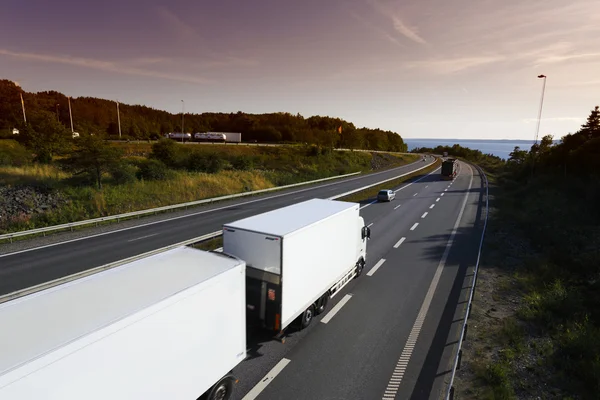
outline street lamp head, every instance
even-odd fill
[[[538,78],[546,78],[546,76],[544,75],[538,75]]]

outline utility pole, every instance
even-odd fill
[[[185,105],[184,100],[181,100],[182,104],[182,145],[184,142],[184,136],[185,132],[184,127],[184,115]]]
[[[27,123],[26,119],[26,115],[24,102],[22,94],[22,92],[20,92],[20,96],[22,107],[23,114],[24,120],[25,125]]]
[[[71,106],[70,97],[69,95],[68,100],[69,109],[70,119],[72,133],[74,132],[73,123],[72,113]]]
[[[121,140],[121,129],[120,118],[119,107],[119,103],[120,102],[116,101],[117,111],[118,122],[119,136],[119,140]]]

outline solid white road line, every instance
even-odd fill
[[[364,207],[365,208],[377,202],[377,200],[374,200],[370,202],[359,208],[361,211]]]
[[[394,210],[399,209],[397,208],[401,207],[401,204],[397,205],[395,208],[394,206]]]
[[[143,239],[157,235],[159,234],[157,233],[153,233],[155,234],[152,234],[136,238],[128,240],[128,242],[131,242]]]
[[[420,223],[416,223],[409,229],[412,231],[416,229],[416,228],[419,224]]]
[[[335,306],[335,307],[330,310],[321,320],[322,323],[327,324],[340,310],[351,298],[353,294],[346,294]]]
[[[294,197],[293,200],[295,200],[300,199],[306,197],[304,196],[297,196],[299,197]]]
[[[392,375],[382,398],[385,399],[396,395],[415,347],[425,319],[446,262],[466,205],[473,180],[473,172],[470,166],[471,172],[471,177],[468,189],[463,201],[461,209],[455,223],[444,252],[433,278],[427,293],[407,341]]]
[[[407,239],[404,237],[403,237],[392,247],[397,248]]]
[[[421,217],[422,219],[426,217],[428,214],[428,212],[425,212]]]
[[[375,265],[367,274],[367,276],[372,276],[383,264],[386,260],[384,259],[380,259]]]
[[[285,367],[289,364],[291,360],[284,358],[282,358],[265,376],[254,388],[244,396],[242,400],[255,400],[258,396]]]
[[[435,204],[432,204],[430,207],[430,209],[433,209],[435,206]]]

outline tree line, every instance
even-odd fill
[[[391,151],[407,151],[407,146],[398,133],[378,129],[358,128],[352,123],[341,119],[324,116],[314,116],[306,118],[299,114],[282,113],[252,114],[238,113],[218,113],[184,114],[184,123],[186,132],[204,132],[208,131],[231,132],[242,132],[242,141],[251,141],[277,143],[298,143],[315,144],[320,146]],[[70,127],[70,119],[67,96],[55,91],[32,93],[25,92],[11,80],[0,80],[0,129],[6,137],[13,127],[25,129],[20,97],[22,94],[25,105],[28,124],[31,130],[41,135],[47,135],[43,129],[52,119],[65,127]],[[122,139],[155,140],[169,132],[181,132],[181,114],[173,114],[146,106],[119,104]],[[83,135],[91,134],[117,140],[119,133],[116,105],[114,101],[90,97],[71,98],[74,130]]]

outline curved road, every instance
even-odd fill
[[[132,222],[135,226],[119,229],[118,223],[110,232],[96,233],[100,230],[93,228],[85,230],[90,235],[74,239],[64,240],[69,234],[29,240],[29,241],[0,245],[0,267],[0,295],[5,294],[136,255],[206,234],[220,230],[223,224],[229,222],[313,198],[326,198],[413,171],[429,164],[419,161],[411,164],[380,172],[291,189],[270,194],[236,199],[190,210],[176,217],[165,215],[158,221],[144,223],[144,219]],[[20,246],[28,246],[25,250],[12,251]],[[40,245],[48,240],[54,243]]]
[[[440,180],[439,170],[415,183],[398,188],[396,200],[389,203],[364,203],[361,212],[367,224],[371,224],[372,238],[368,245],[368,263],[362,276],[352,282],[330,302],[327,311],[312,322],[311,326],[301,332],[290,332],[284,345],[254,332],[248,340],[249,356],[234,372],[240,379],[235,395],[237,400],[320,399],[368,400],[375,399],[438,399],[443,395],[452,365],[464,297],[467,293],[462,282],[468,278],[466,271],[475,264],[482,225],[483,183],[476,169],[461,162],[461,172],[453,182]]]

